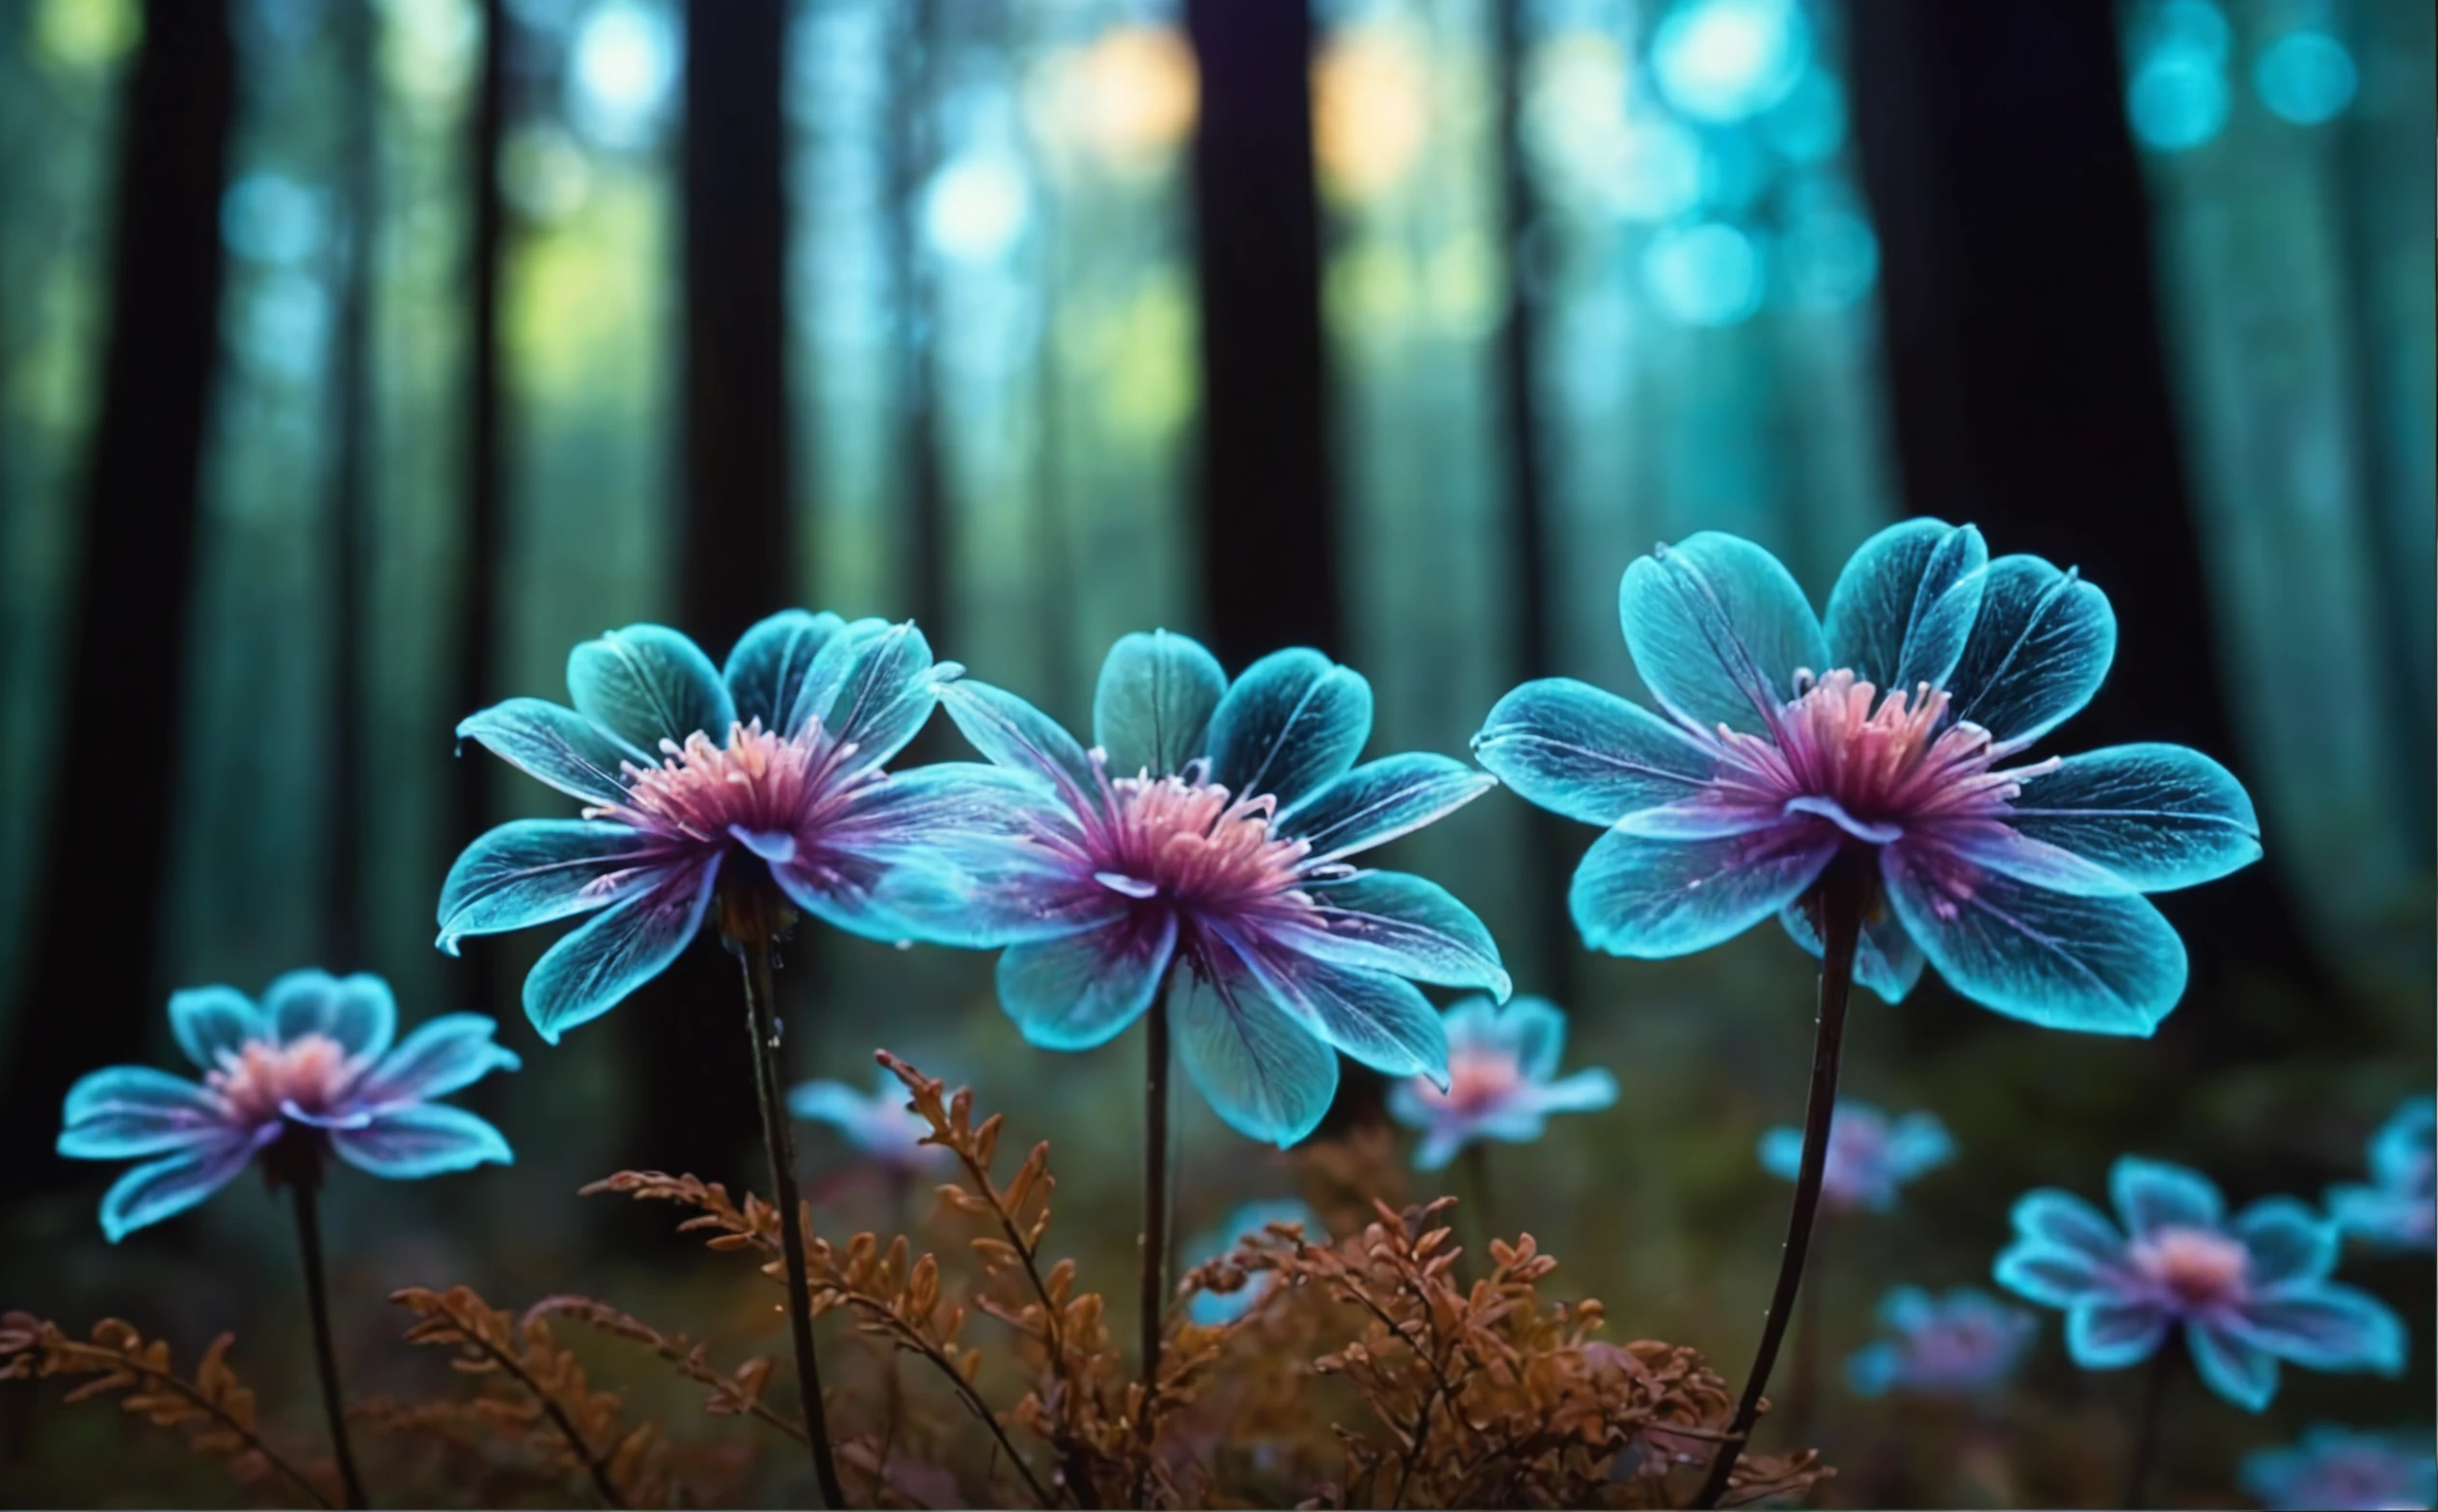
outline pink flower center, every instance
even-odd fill
[[[1453,1115],[1476,1117],[1486,1114],[1511,1098],[1525,1081],[1519,1061],[1509,1052],[1452,1048],[1449,1061],[1449,1089],[1443,1094],[1426,1078],[1417,1078],[1416,1089],[1425,1104]]]
[[[290,1101],[307,1113],[321,1114],[336,1106],[354,1081],[360,1067],[335,1039],[311,1032],[280,1045],[264,1040],[248,1041],[239,1052],[220,1051],[218,1067],[205,1073],[205,1084],[227,1103],[232,1120],[257,1126],[281,1118],[283,1106]]]
[[[586,819],[611,819],[665,836],[700,842],[725,842],[738,832],[770,838],[754,848],[774,861],[790,858],[795,837],[816,818],[825,798],[839,796],[825,780],[836,761],[852,754],[853,746],[833,746],[815,720],[790,739],[764,730],[757,720],[731,725],[725,746],[717,745],[701,731],[690,736],[683,745],[664,738],[659,746],[666,758],[656,768],[622,766],[629,782],[626,803],[585,808]]]
[[[2055,759],[2003,771],[1991,770],[1999,753],[1989,731],[1968,722],[1946,723],[1951,695],[1927,684],[1881,696],[1875,686],[1841,668],[1814,681],[1808,672],[1797,672],[1798,697],[1777,709],[1772,737],[1719,729],[1721,769],[1713,782],[1716,796],[1732,803],[1785,807],[1833,805],[1858,838],[1883,844],[1896,839],[1908,824],[1945,819],[2000,817],[2025,778],[2056,769]]]
[[[1268,795],[1233,802],[1226,787],[1196,779],[1202,769],[1197,763],[1182,776],[1104,779],[1106,818],[1090,840],[1099,881],[1115,890],[1143,900],[1161,896],[1198,908],[1226,909],[1291,896],[1302,878],[1300,866],[1310,848],[1306,842],[1277,838],[1270,832],[1277,800]]]
[[[2248,1268],[2248,1251],[2238,1240],[2213,1230],[2167,1225],[2133,1242],[2128,1252],[2134,1270],[2186,1309],[2199,1310],[2237,1299],[2243,1293]]]
[[[1832,1121],[1823,1177],[1823,1198],[1838,1207],[1865,1205],[1877,1185],[1885,1182],[1886,1129],[1879,1120],[1852,1114],[1837,1114]]]

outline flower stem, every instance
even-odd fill
[[[737,943],[742,968],[758,1098],[780,1230],[792,1341],[806,1432],[825,1506],[835,1510],[847,1506],[827,1428],[813,1336],[809,1282],[802,1228],[801,1204],[794,1173],[792,1127],[784,1102],[771,960],[771,933],[766,904],[757,897],[745,910],[748,927]]]
[[[314,1174],[307,1172],[289,1183],[294,1196],[294,1210],[321,1391],[347,1508],[369,1507],[352,1453],[338,1377],[320,1238]]]
[[[2181,1338],[2172,1336],[2155,1353],[2146,1383],[2136,1429],[2124,1505],[2129,1509],[2148,1507],[2147,1494],[2162,1433],[2165,1402],[2184,1354]]]
[[[1874,876],[1869,851],[1846,850],[1831,861],[1818,885],[1819,928],[1823,944],[1813,1063],[1805,1112],[1801,1162],[1778,1275],[1756,1353],[1724,1444],[1714,1457],[1693,1507],[1716,1508],[1759,1414],[1762,1399],[1796,1304],[1820,1198],[1836,1091],[1847,1007],[1862,919]]]
[[[1170,1037],[1166,999],[1176,967],[1172,961],[1147,1014],[1144,1145],[1144,1216],[1140,1240],[1140,1301],[1139,1329],[1141,1370],[1147,1411],[1157,1381],[1162,1345],[1162,1325],[1167,1298],[1170,1228],[1168,1182]]]

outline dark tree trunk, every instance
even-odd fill
[[[1233,677],[1269,651],[1306,644],[1337,658],[1343,653],[1334,492],[1327,449],[1327,397],[1320,300],[1320,223],[1314,176],[1310,74],[1313,35],[1307,0],[1186,0],[1186,21],[1200,68],[1200,117],[1192,159],[1200,295],[1203,404],[1199,502],[1205,624],[1210,648]],[[1386,1082],[1377,1072],[1342,1060],[1340,1092],[1318,1132],[1329,1136],[1381,1119]]]
[[[782,0],[690,0],[686,12],[683,156],[684,411],[681,550],[682,626],[718,661],[752,623],[788,606],[791,594],[789,412],[785,354],[790,328],[785,296],[787,224],[782,79],[788,9]],[[636,1159],[729,1181],[748,1174],[759,1136],[750,1061],[731,1029],[738,988],[736,968],[719,951],[696,947],[638,994],[633,1037],[637,1076],[648,1088]]]
[[[324,892],[324,965],[337,972],[363,966],[364,688],[366,566],[370,544],[369,454],[372,418],[370,309],[378,226],[378,83],[374,67],[376,13],[370,5],[341,5],[334,13],[343,115],[339,160],[335,174],[342,231],[337,250],[336,312],[332,348],[333,449],[327,502],[333,552],[333,614],[328,721],[331,771],[328,879]]]
[[[126,98],[114,248],[112,323],[84,477],[81,552],[67,616],[72,637],[64,707],[54,727],[63,752],[46,810],[29,973],[17,1001],[0,1113],[9,1149],[47,1148],[56,1132],[62,1097],[74,1077],[110,1062],[135,1059],[159,1029],[156,922],[166,870],[198,518],[202,451],[216,358],[223,260],[219,217],[233,100],[234,60],[224,0],[149,0]],[[38,1157],[8,1162],[11,1187],[67,1176],[62,1163]]]
[[[1942,0],[1878,0],[1850,10],[1856,122],[1883,247],[1883,305],[1899,462],[1911,509],[1981,525],[1995,554],[2030,553],[2078,567],[2110,597],[2121,632],[2113,669],[2099,698],[2066,729],[2063,750],[2144,740],[2188,743],[2243,770],[2228,708],[2158,326],[2146,194],[2126,121],[2113,0],[2020,0],[1962,6]],[[2211,1003],[2246,975],[2282,978],[2290,989],[2318,993],[2328,985],[2271,870],[2256,866],[2215,884],[2159,900],[2187,941],[2193,969],[2186,1003]],[[2235,1015],[2189,1012],[2167,1026],[2189,1033]]]

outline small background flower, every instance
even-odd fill
[[[168,1008],[176,1043],[203,1073],[200,1083],[142,1066],[116,1066],[83,1076],[68,1094],[57,1150],[66,1157],[104,1160],[154,1157],[122,1174],[102,1200],[101,1226],[111,1241],[192,1207],[233,1180],[257,1156],[277,1160],[276,1173],[311,1180],[325,1149],[376,1175],[411,1179],[513,1158],[506,1141],[492,1124],[474,1115],[431,1100],[466,1087],[494,1069],[516,1069],[518,1057],[493,1042],[494,1021],[473,1013],[443,1014],[393,1045],[397,1012],[388,984],[367,974],[339,979],[312,968],[283,975],[257,1004],[228,986],[185,989],[173,994]]]
[[[2257,1413],[2276,1394],[2281,1359],[2317,1370],[2401,1373],[2408,1353],[2405,1330],[2392,1310],[2364,1292],[2327,1280],[2340,1253],[2336,1227],[2291,1198],[2266,1198],[2228,1221],[2218,1189],[2204,1176],[2181,1167],[2126,1155],[2111,1170],[2110,1191],[2123,1229],[2078,1196],[2048,1188],[2019,1198],[2013,1215],[2018,1239],[1994,1262],[1998,1282],[2034,1303],[2068,1310],[2068,1349],[2077,1364],[2089,1369],[2122,1368],[2151,1357],[2178,1327],[2200,1376],[2218,1395]]]
[[[1557,1078],[1567,1033],[1564,1013],[1546,998],[1518,996],[1502,1009],[1486,996],[1461,1000],[1445,1013],[1449,1086],[1444,1092],[1424,1076],[1399,1081],[1389,1093],[1389,1112],[1401,1122],[1424,1132],[1414,1161],[1423,1171],[1444,1168],[1464,1146],[1479,1138],[1522,1143],[1540,1139],[1549,1113],[1600,1110],[1612,1105],[1618,1093],[1615,1078],[1605,1068],[1593,1067]]]
[[[2242,1459],[2237,1477],[2240,1487],[2272,1512],[2342,1512],[2355,1509],[2429,1508],[2438,1498],[2438,1456],[2433,1455],[2431,1432],[2407,1430],[2380,1433],[2361,1432],[2326,1423],[2308,1428],[2296,1444],[2253,1451]]]
[[[1847,1376],[1856,1393],[1876,1397],[1893,1390],[1937,1395],[1962,1395],[1985,1390],[2004,1382],[2016,1371],[2039,1329],[2038,1318],[2027,1310],[2007,1304],[1977,1288],[1958,1287],[1937,1296],[1917,1286],[1895,1287],[1884,1296],[1876,1314],[1883,1337],[1850,1358]]]
[[[2367,1150],[2370,1183],[2340,1185],[2329,1190],[2326,1201],[2332,1217],[2343,1232],[2382,1248],[2429,1252],[2438,1242],[2438,1099],[2424,1096],[2405,1101],[2372,1138]]]
[[[810,1080],[792,1089],[787,1099],[790,1111],[797,1119],[826,1123],[836,1128],[858,1151],[880,1163],[908,1171],[930,1169],[949,1156],[947,1148],[921,1143],[931,1126],[909,1109],[905,1086],[891,1073],[882,1070],[870,1095],[837,1080]]]
[[[1325,1227],[1308,1204],[1291,1199],[1253,1202],[1237,1208],[1219,1226],[1203,1233],[1182,1252],[1179,1272],[1203,1264],[1233,1251],[1243,1238],[1261,1232],[1272,1223],[1301,1224],[1307,1240],[1324,1244],[1329,1236]],[[1232,1322],[1252,1310],[1277,1282],[1275,1272],[1263,1271],[1249,1274],[1246,1284],[1233,1292],[1196,1292],[1188,1312],[1193,1322],[1209,1328]]]
[[[1832,1119],[1820,1200],[1828,1212],[1885,1211],[1894,1207],[1902,1187],[1954,1157],[1954,1144],[1943,1123],[1932,1113],[1916,1111],[1892,1120],[1871,1105],[1839,1098]],[[1802,1137],[1799,1127],[1777,1126],[1763,1133],[1757,1152],[1764,1169],[1782,1179],[1793,1181],[1800,1172]]]

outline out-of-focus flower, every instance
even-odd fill
[[[2012,1214],[2018,1239],[1994,1262],[1996,1281],[2032,1302],[2068,1310],[2067,1341],[2073,1360],[2087,1369],[2119,1368],[2149,1358],[2179,1326],[2197,1372],[2216,1393],[2255,1413],[2266,1407],[2277,1390],[2281,1359],[2315,1370],[2401,1373],[2408,1350],[2402,1324],[2393,1311],[2366,1292],[2329,1281],[2340,1249],[2336,1227],[2291,1198],[2266,1198],[2229,1221],[2216,1186],[2185,1168],[2126,1156],[2111,1170],[2110,1188],[2123,1229],[2079,1197],[2055,1189],[2034,1190],[2018,1200]]]
[[[259,1155],[276,1177],[313,1181],[326,1151],[378,1176],[412,1179],[513,1158],[500,1130],[478,1117],[434,1101],[519,1060],[493,1040],[494,1021],[473,1013],[443,1014],[393,1045],[397,1013],[391,988],[378,977],[300,970],[277,978],[258,1004],[225,985],[174,992],[168,1005],[176,1040],[203,1074],[200,1083],[145,1066],[116,1066],[81,1077],[66,1097],[58,1153],[73,1158],[115,1160],[154,1157],[122,1174],[102,1200],[101,1226],[110,1242],[194,1206],[227,1185]]]
[[[1300,1224],[1307,1240],[1326,1244],[1329,1233],[1308,1204],[1290,1200],[1253,1202],[1233,1210],[1223,1224],[1200,1236],[1186,1251],[1184,1257],[1187,1268],[1204,1264],[1229,1254],[1244,1239],[1261,1234],[1272,1224]],[[1198,1326],[1214,1327],[1234,1321],[1255,1308],[1276,1283],[1277,1276],[1268,1270],[1249,1273],[1244,1285],[1232,1292],[1197,1291],[1190,1304],[1189,1316]]]
[[[1524,1143],[1539,1139],[1549,1113],[1600,1110],[1612,1105],[1618,1093],[1614,1078],[1607,1069],[1594,1067],[1557,1079],[1567,1027],[1563,1013],[1546,999],[1529,996],[1514,999],[1502,1010],[1486,997],[1472,997],[1455,1005],[1445,1014],[1449,1083],[1445,1092],[1426,1077],[1413,1077],[1396,1084],[1389,1094],[1389,1112],[1400,1121],[1424,1132],[1415,1162],[1422,1170],[1443,1169],[1464,1146],[1479,1138]]]
[[[869,1096],[841,1082],[818,1079],[796,1086],[788,1095],[789,1110],[797,1119],[832,1124],[860,1152],[882,1164],[916,1172],[930,1167],[950,1154],[944,1147],[922,1143],[931,1126],[910,1109],[904,1085],[893,1073],[883,1071]]]
[[[1022,830],[1014,840],[980,839],[967,852],[965,873],[926,916],[929,937],[984,948],[1011,945],[996,966],[999,1001],[1031,1043],[1050,1049],[1086,1050],[1106,1042],[1146,1012],[1174,977],[1165,1006],[1186,1073],[1226,1121],[1252,1137],[1292,1145],[1317,1124],[1337,1087],[1337,1050],[1393,1075],[1447,1076],[1447,1045],[1440,1014],[1408,979],[1507,994],[1510,985],[1487,930],[1447,891],[1415,876],[1361,870],[1347,858],[1428,824],[1495,785],[1490,777],[1448,757],[1412,753],[1353,765],[1370,730],[1371,691],[1360,675],[1304,648],[1260,660],[1231,686],[1212,656],[1193,640],[1162,632],[1125,635],[1111,650],[1098,679],[1091,751],[1020,697],[970,680],[945,685],[941,701],[962,731],[1027,795],[1011,805],[1000,787],[969,799]]]
[[[789,904],[847,932],[894,942],[920,932],[887,906],[891,878],[922,864],[940,829],[983,821],[1001,785],[979,764],[950,764],[891,775],[880,769],[923,725],[955,663],[936,665],[915,626],[787,610],[748,629],[720,671],[686,635],[658,625],[637,624],[576,646],[566,671],[574,708],[518,697],[468,717],[457,732],[585,804],[581,821],[514,821],[478,837],[452,866],[439,900],[440,948],[454,954],[461,939],[589,913],[593,917],[544,954],[524,982],[524,1008],[545,1041],[601,1014],[664,969],[696,934],[724,874],[733,892],[766,876]]]
[[[1533,803],[1606,829],[1574,875],[1570,908],[1588,946],[1623,957],[1672,958],[1721,943],[1773,914],[1815,956],[1821,953],[1815,883],[1841,850],[1868,852],[1878,877],[1859,940],[1856,979],[1892,1002],[1911,989],[1926,957],[1959,991],[1998,1012],[2051,1028],[2149,1035],[2181,996],[2187,966],[2180,937],[2142,894],[2212,880],[2260,856],[2253,806],[2237,781],[2213,760],[2179,745],[2138,744],[2001,767],[2088,702],[2107,671],[2116,640],[2113,613],[2099,589],[2028,554],[1990,560],[1977,529],[1914,519],[1874,535],[1848,562],[1828,601],[1825,628],[1783,565],[1750,541],[1708,531],[1633,562],[1619,593],[1626,643],[1662,714],[1564,678],[1527,683],[1499,702],[1474,742],[1481,763]]]
[[[1892,1390],[1937,1395],[1968,1395],[1999,1385],[2015,1372],[2039,1328],[2035,1315],[1972,1287],[1958,1287],[1937,1297],[1922,1288],[1909,1286],[1892,1289],[1882,1301],[1877,1316],[1883,1336],[1850,1358],[1848,1377],[1856,1392],[1876,1397]]]
[[[2428,1252],[2438,1243],[2438,1100],[2425,1096],[2405,1101],[2373,1137],[2367,1150],[2371,1183],[2340,1185],[2327,1192],[2327,1206],[2341,1230],[2384,1248]]]
[[[2253,1451],[2244,1457],[2238,1472],[2238,1484],[2271,1512],[2346,1512],[2351,1509],[2426,1509],[2438,1500],[2438,1456],[2433,1456],[2431,1435],[2425,1431],[2364,1433],[2325,1423],[2309,1427],[2296,1444]]]
[[[1887,1211],[1895,1205],[1901,1187],[1954,1157],[1954,1144],[1940,1120],[1927,1112],[1913,1112],[1893,1120],[1868,1104],[1839,1099],[1832,1114],[1821,1196],[1822,1204],[1830,1212]],[[1780,1126],[1766,1131],[1759,1142],[1758,1156],[1765,1170],[1783,1179],[1796,1180],[1801,1163],[1802,1133],[1798,1127]]]

